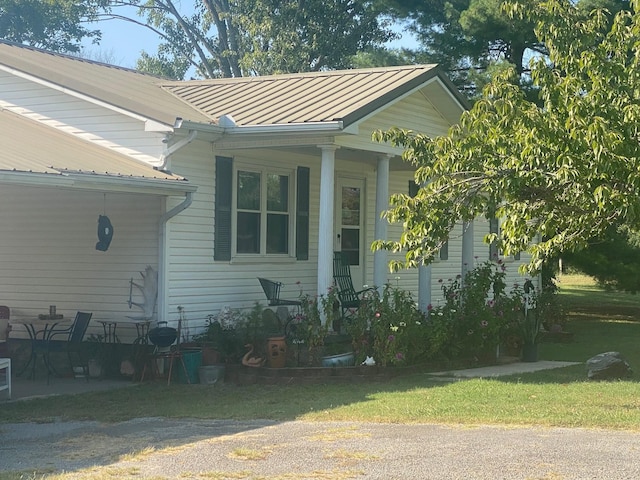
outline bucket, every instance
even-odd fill
[[[180,362],[174,362],[173,370],[178,372],[178,381],[181,383],[199,384],[199,368],[202,362],[202,351],[199,349],[186,349],[182,351],[183,358],[189,381],[187,383],[187,378]]]
[[[204,365],[199,368],[199,379],[201,384],[211,385],[218,383],[224,383],[225,370],[225,365]]]

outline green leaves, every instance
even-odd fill
[[[531,63],[533,86],[539,91],[540,105],[528,100],[520,89],[511,83],[512,72],[502,72],[486,87],[482,98],[445,137],[431,139],[414,133],[395,130],[377,134],[376,138],[406,147],[404,159],[417,166],[416,183],[424,185],[413,200],[402,196],[394,197],[387,219],[404,224],[404,232],[398,240],[377,243],[376,247],[406,252],[404,268],[430,262],[440,242],[457,222],[490,215],[494,208],[503,222],[499,240],[500,248],[508,252],[527,250],[531,255],[528,271],[538,271],[543,260],[564,251],[583,248],[590,238],[601,236],[612,224],[625,224],[636,228],[640,222],[639,178],[640,166],[640,139],[638,134],[640,78],[637,67],[640,56],[640,17],[629,12],[620,12],[611,23],[611,30],[603,30],[610,18],[594,11],[587,19],[569,1],[552,0],[529,10],[530,16],[550,53],[549,61],[537,60]],[[540,236],[537,246],[530,243]]]

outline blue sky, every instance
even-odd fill
[[[88,28],[97,28],[103,31],[101,45],[93,45],[89,42],[84,42],[85,53],[88,58],[115,64],[130,68],[135,68],[135,63],[143,50],[151,54],[155,53],[159,42],[158,36],[148,29],[130,22],[119,20],[101,21],[94,26],[90,24]],[[407,47],[411,48],[416,46],[416,41],[404,33],[404,38],[391,44],[394,47]],[[135,17],[135,9],[131,8],[129,14]],[[125,15],[125,10],[119,10],[121,14]]]

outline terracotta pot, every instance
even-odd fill
[[[286,356],[287,352],[286,337],[284,336],[280,336],[276,337],[270,337],[267,342],[267,346],[268,364],[270,368],[283,368],[286,364]]]

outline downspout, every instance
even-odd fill
[[[196,138],[198,133],[197,130],[190,130],[188,136],[165,148],[160,158],[160,165],[154,168],[161,171],[165,170],[169,162],[170,156],[180,149],[192,142]]]
[[[183,211],[190,207],[193,201],[193,192],[186,192],[185,198],[182,202],[163,214],[159,220],[159,230],[158,291],[157,312],[159,321],[169,321],[169,312],[167,312],[167,295],[166,270],[167,250],[166,239],[167,225],[168,221]],[[161,170],[165,170],[172,155],[190,143],[197,137],[197,130],[190,130],[189,135],[174,144],[166,147],[160,159],[162,163],[156,169]]]
[[[159,220],[159,245],[158,278],[158,301],[157,305],[158,311],[157,321],[169,321],[169,315],[167,311],[167,304],[166,300],[167,296],[166,273],[166,233],[168,221],[183,211],[190,207],[193,201],[193,192],[186,192],[185,197],[183,201],[161,216]]]

